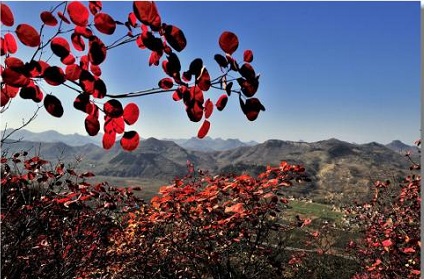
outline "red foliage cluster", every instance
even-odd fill
[[[412,174],[399,183],[399,189],[389,181],[384,182],[378,181],[374,183],[375,194],[371,202],[356,206],[350,213],[355,213],[359,218],[362,227],[364,231],[364,239],[356,244],[352,242],[350,248],[354,248],[363,264],[365,272],[356,275],[354,279],[407,278],[420,278],[420,252],[421,248],[420,227],[420,219],[421,197],[420,192],[421,180],[421,176]],[[420,170],[420,165],[411,159],[411,153],[405,154],[412,162],[411,170]],[[416,145],[421,145],[419,140]]]
[[[240,276],[253,279],[259,274],[275,278],[291,267],[293,259],[299,253],[286,251],[285,246],[277,242],[279,235],[286,235],[294,229],[300,229],[296,222],[283,222],[282,215],[288,201],[283,197],[284,189],[296,181],[306,180],[303,167],[284,163],[277,167],[270,167],[256,179],[248,175],[234,176],[210,176],[201,172],[195,172],[189,164],[189,174],[171,185],[162,187],[159,194],[147,204],[133,194],[138,188],[115,188],[106,183],[90,184],[87,179],[95,175],[90,172],[78,172],[60,162],[51,170],[48,162],[37,157],[29,158],[27,153],[19,153],[9,158],[2,158],[1,192],[2,202],[1,224],[2,256],[2,276],[9,278],[94,278],[201,278],[208,275],[216,278]]]
[[[198,132],[198,137],[203,138],[208,133],[210,126],[209,118],[215,105],[220,112],[225,108],[229,96],[233,92],[238,94],[242,111],[250,121],[255,120],[260,112],[266,110],[259,100],[253,97],[258,90],[259,79],[252,66],[253,54],[251,50],[245,50],[243,57],[244,62],[240,67],[232,55],[237,49],[240,41],[233,32],[224,31],[219,39],[219,45],[226,55],[216,54],[215,59],[223,72],[221,76],[212,80],[201,58],[196,58],[191,62],[187,71],[181,72],[181,64],[176,53],[183,51],[187,43],[184,32],[176,26],[164,23],[154,2],[144,1],[135,1],[126,21],[117,21],[109,14],[102,11],[104,5],[99,1],[89,1],[88,6],[81,2],[75,1],[61,3],[49,11],[41,11],[40,16],[42,25],[39,31],[31,25],[24,23],[17,25],[14,32],[8,31],[2,36],[0,45],[1,55],[6,57],[1,69],[1,106],[6,106],[18,93],[22,99],[30,99],[38,103],[42,101],[48,113],[55,117],[62,117],[64,110],[58,97],[50,94],[45,96],[38,84],[43,81],[53,86],[65,85],[78,93],[74,102],[74,108],[86,113],[85,126],[87,133],[92,137],[100,131],[99,111],[104,113],[104,127],[103,148],[108,149],[114,145],[117,136],[122,134],[121,145],[123,149],[131,151],[138,146],[139,136],[136,131],[127,131],[125,126],[134,124],[138,118],[138,110],[133,102],[124,115],[119,98],[134,97],[166,91],[174,92],[173,99],[177,101],[183,100],[188,117],[193,122],[204,120]],[[162,58],[162,69],[169,76],[158,81],[159,88],[138,93],[129,93],[117,95],[108,94],[106,84],[101,77],[101,66],[106,60],[111,49],[130,42],[135,42],[138,48],[150,50],[149,65],[158,66]],[[26,47],[35,48],[35,54],[27,61],[14,56],[17,50],[16,38]],[[15,23],[13,13],[7,4],[1,3],[1,21],[5,26],[12,27]],[[210,99],[205,100],[204,95],[211,87],[225,91],[214,105]],[[60,59],[61,65],[52,65],[42,58],[48,47],[54,55]],[[111,36],[118,32],[124,29],[124,35],[109,46],[105,44],[100,35]],[[57,28],[57,32],[45,42],[42,42],[44,27]],[[238,72],[240,77],[227,81],[229,71]],[[104,103],[103,109],[98,106],[100,100],[106,97],[111,98]],[[233,88],[233,81],[237,81],[239,88]],[[71,32],[64,32],[64,27],[71,28]],[[58,36],[66,33],[70,36]],[[98,30],[97,36],[93,30]]]

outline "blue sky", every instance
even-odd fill
[[[187,68],[193,59],[200,57],[213,77],[219,74],[219,69],[212,56],[217,53],[222,53],[218,45],[218,38],[223,31],[231,31],[239,35],[240,45],[234,57],[241,61],[244,49],[251,49],[254,54],[253,65],[257,73],[261,73],[259,90],[256,95],[267,109],[253,122],[248,121],[240,110],[237,98],[231,98],[226,109],[221,112],[215,111],[211,118],[212,125],[208,135],[214,138],[218,137],[262,141],[270,139],[316,141],[331,138],[360,143],[375,141],[385,143],[397,138],[411,145],[420,135],[420,2],[238,2],[157,2],[163,22],[176,25],[183,30],[188,41],[186,49],[179,55],[183,68]],[[193,123],[188,120],[182,103],[175,103],[168,93],[123,101],[138,103],[142,114],[134,127],[142,137],[173,138],[188,138],[196,135],[201,123]],[[155,87],[158,80],[165,76],[160,67],[152,68],[147,65],[149,53],[131,44],[108,52],[107,62],[102,65],[102,78],[107,83],[109,93],[122,93]],[[47,93],[53,93],[62,99],[65,111],[64,118],[56,119],[41,110],[36,120],[26,128],[35,131],[56,130],[65,134],[75,133],[86,134],[84,127],[84,114],[72,108],[72,104],[75,94],[63,87],[46,88]],[[15,23],[29,23],[39,27],[39,12],[50,9],[54,2],[6,2],[15,14]],[[22,100],[17,97],[8,112],[2,114],[1,126],[16,127],[36,109],[32,101]],[[110,14],[117,20],[125,21],[128,13],[132,10],[132,2],[104,2],[103,11]],[[206,96],[216,101],[221,92],[209,91]],[[21,57],[29,54],[22,49],[18,53]]]

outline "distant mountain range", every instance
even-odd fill
[[[164,184],[169,183],[173,178],[185,175],[186,171],[186,162],[190,161],[197,168],[208,171],[214,174],[247,172],[253,174],[257,174],[265,169],[267,165],[277,165],[283,160],[296,164],[303,164],[312,179],[311,183],[287,189],[289,194],[307,196],[324,201],[336,200],[341,201],[367,195],[373,180],[391,179],[405,175],[410,165],[402,153],[409,147],[396,141],[386,146],[375,142],[366,144],[355,144],[333,139],[310,143],[276,140],[270,140],[252,145],[237,140],[207,139],[210,145],[217,141],[215,148],[227,149],[222,151],[201,151],[191,150],[179,146],[193,142],[197,144],[196,140],[191,139],[177,143],[169,140],[159,140],[152,137],[142,141],[137,149],[132,152],[126,152],[117,144],[110,150],[105,150],[92,143],[85,144],[81,146],[72,146],[62,142],[28,141],[22,141],[12,144],[6,144],[2,151],[8,153],[24,150],[42,157],[53,162],[64,161],[75,164],[78,160],[78,168],[87,171],[92,171],[97,175],[109,177],[131,179],[135,181],[142,179]],[[237,147],[229,148],[230,141]],[[53,134],[49,134],[51,140]]]

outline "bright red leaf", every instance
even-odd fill
[[[89,72],[86,70],[82,70],[81,74],[80,72],[79,83],[80,85],[83,90],[89,94],[93,94],[95,86],[95,79],[93,75]]]
[[[243,59],[244,61],[249,63],[253,61],[253,52],[250,50],[245,50],[243,55]]]
[[[8,97],[13,98],[16,96],[19,91],[19,88],[8,85],[4,85],[1,90],[1,91],[5,93]]]
[[[125,106],[123,114],[123,118],[126,124],[131,125],[135,123],[138,120],[139,116],[139,110],[138,106],[134,103],[130,103]]]
[[[4,36],[4,42],[7,48],[7,52],[10,53],[14,54],[17,50],[17,44],[15,38],[12,33],[6,33]]]
[[[90,136],[94,136],[97,135],[100,129],[100,124],[98,118],[92,115],[88,115],[85,119],[85,128],[87,132]]]
[[[104,104],[104,113],[108,116],[112,118],[114,118],[121,117],[123,114],[123,108],[121,102],[117,101],[119,100],[111,99]]]
[[[207,134],[210,128],[210,122],[208,120],[204,120],[204,121],[198,132],[198,133],[197,137],[201,139],[204,138]]]
[[[0,6],[0,10],[1,14],[0,15],[1,23],[9,27],[14,25],[14,17],[12,12],[8,5],[1,3]]]
[[[234,53],[237,50],[239,43],[238,37],[233,33],[228,31],[226,31],[222,33],[219,39],[219,44],[222,50],[226,53],[230,55]]]
[[[74,64],[76,60],[74,56],[70,53],[68,56],[64,57],[63,57],[60,59],[63,64],[66,65],[70,65]]]
[[[1,75],[4,83],[6,83],[8,85],[15,87],[20,87],[28,85],[30,81],[30,79],[24,75],[10,68],[7,68],[3,70]]]
[[[106,116],[105,119],[104,128],[104,132],[107,133],[113,132],[118,134],[122,134],[125,130],[125,123],[123,118],[121,117],[116,118],[112,118],[108,116]]]
[[[93,97],[101,99],[102,98],[104,98],[107,93],[107,90],[106,85],[103,81],[102,79],[98,78],[97,77],[94,83],[94,86]]]
[[[50,46],[54,54],[62,58],[66,57],[67,56],[70,54],[70,47],[68,42],[65,38],[61,37],[55,37],[51,42]]]
[[[113,18],[109,15],[105,13],[97,13],[94,18],[94,24],[97,30],[101,32],[102,33],[109,35],[113,34],[116,28],[116,23]]]
[[[71,40],[74,48],[79,51],[84,51],[85,49],[85,43],[81,36],[81,35],[74,33],[71,36]]]
[[[83,36],[85,38],[89,39],[93,34],[92,30],[86,27],[82,26],[76,26],[74,29],[74,33]]]
[[[156,31],[160,29],[161,23],[161,19],[159,14],[155,3],[151,1],[134,1],[133,4],[133,11],[137,19],[143,23],[144,24],[149,25],[152,29]]]
[[[90,68],[91,73],[98,77],[101,76],[102,72],[100,67],[98,65],[94,65],[92,64],[91,63]]]
[[[222,94],[224,95],[221,95],[216,103],[216,106],[219,111],[222,111],[225,107],[228,101],[228,96],[226,94]]]
[[[67,80],[69,80],[74,81],[79,79],[81,74],[82,70],[77,64],[71,64],[73,65],[68,65],[65,70],[65,76]]]
[[[37,47],[40,45],[41,41],[40,36],[38,32],[35,28],[30,25],[26,24],[19,24],[16,29],[16,33],[18,38],[21,42],[23,44],[30,47]]]
[[[131,27],[132,26],[134,28],[136,27],[137,23],[137,19],[134,13],[132,12],[130,13],[129,13],[128,17],[128,21]]]
[[[207,99],[204,106],[205,106],[204,110],[205,118],[208,119],[211,115],[212,114],[214,105],[213,104],[210,99]]]
[[[43,11],[40,15],[40,17],[44,24],[45,24],[49,26],[56,26],[58,23],[57,19],[54,16],[50,11]]]
[[[120,141],[120,143],[123,149],[128,151],[132,151],[136,149],[138,147],[140,140],[140,138],[137,132],[135,131],[128,131],[130,132],[125,132]]]
[[[86,26],[88,24],[89,12],[86,6],[84,6],[81,2],[77,1],[72,1],[74,2],[69,3],[67,7],[67,10],[70,18],[72,22],[76,25],[82,26]]]
[[[100,1],[89,1],[89,9],[92,15],[95,15],[102,10],[102,2]]]
[[[58,118],[62,116],[64,112],[62,105],[59,99],[56,97],[52,95],[46,95],[44,99],[44,106],[48,113],[55,117],[59,117]]]
[[[112,148],[115,143],[116,139],[116,133],[112,132],[110,133],[104,133],[102,140],[102,144],[104,149],[108,150],[108,149]]]

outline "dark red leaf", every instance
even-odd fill
[[[161,79],[158,83],[158,86],[163,89],[166,90],[171,89],[173,86],[173,80],[170,78],[165,78]]]
[[[79,79],[81,74],[82,70],[78,65],[74,64],[70,65],[68,65],[65,70],[65,76],[67,80],[69,80],[74,81]]]
[[[231,55],[237,50],[239,43],[238,37],[233,33],[228,31],[226,31],[222,33],[219,39],[219,44],[222,50],[226,53],[230,55]]]
[[[158,66],[159,64],[160,59],[162,55],[162,51],[158,52],[159,51],[152,51],[150,56],[149,59],[149,66],[154,65]]]
[[[204,106],[205,106],[204,111],[205,118],[208,119],[211,115],[212,114],[214,105],[213,104],[210,99],[207,99]]]
[[[228,96],[226,94],[222,94],[224,95],[221,95],[216,104],[217,109],[220,111],[222,111],[225,107],[228,101]]]
[[[6,67],[9,68],[10,68],[19,72],[24,72],[25,65],[21,59],[14,57],[10,56],[6,58],[4,62]]]
[[[201,139],[205,137],[207,134],[210,128],[210,122],[207,120],[205,120],[202,125],[198,132],[198,133],[197,137]]]
[[[93,75],[89,72],[86,70],[82,70],[82,71],[79,78],[79,83],[82,89],[89,94],[93,94],[94,90],[95,83],[95,79]]]
[[[14,98],[17,94],[19,92],[19,88],[8,85],[5,84],[2,88],[1,91],[5,93],[9,98]]]
[[[196,79],[200,76],[201,73],[203,68],[203,63],[202,59],[198,58],[195,58],[190,64],[188,73],[195,75]]]
[[[102,144],[104,149],[108,150],[108,149],[112,148],[115,143],[116,139],[116,133],[112,132],[110,133],[104,133],[102,140]]]
[[[133,4],[133,11],[138,20],[142,22],[144,24],[149,25],[152,29],[156,31],[160,29],[161,23],[161,19],[159,14],[155,3],[150,1],[134,1]]]
[[[68,56],[64,57],[63,57],[60,59],[62,63],[66,65],[70,65],[74,64],[76,60],[74,56],[70,53]]]
[[[186,111],[187,115],[192,122],[198,122],[202,119],[203,115],[203,106],[197,102],[193,102],[195,103],[191,106],[187,106]]]
[[[202,72],[198,80],[197,84],[201,90],[205,91],[209,90],[209,89],[211,86],[210,76],[206,68],[203,68]]]
[[[23,44],[30,47],[37,47],[40,45],[41,39],[40,41],[40,36],[38,32],[35,28],[30,25],[26,24],[19,24],[16,29],[16,33],[18,38],[21,42]]]
[[[165,73],[172,77],[176,74],[178,74],[181,70],[181,65],[180,61],[178,57],[175,53],[171,53],[167,56],[167,60],[164,60],[162,64],[163,69]]]
[[[253,52],[250,50],[245,50],[243,55],[243,59],[244,61],[249,63],[253,61]]]
[[[229,82],[225,87],[225,90],[228,96],[232,95],[231,94],[231,90],[233,85],[233,82]]]
[[[7,54],[7,52],[8,52],[6,43],[3,37],[0,37],[0,56],[3,56]]]
[[[172,48],[179,52],[183,50],[186,47],[187,41],[184,34],[181,29],[175,26],[171,25],[166,25],[164,29],[164,33],[166,41],[167,41]]]
[[[248,119],[248,120],[253,121],[257,118],[260,111],[265,111],[265,108],[257,98],[253,98],[247,99],[246,103],[244,104],[240,97],[240,103],[242,110]]]
[[[22,87],[28,85],[30,81],[30,79],[24,75],[10,68],[7,68],[3,70],[1,75],[4,83],[6,83],[8,85],[15,87]]]
[[[68,24],[70,24],[70,21],[69,20],[62,12],[58,11],[57,13],[59,18],[64,22]]]
[[[17,50],[17,44],[15,38],[12,33],[6,33],[4,36],[4,42],[7,48],[7,52],[10,53],[14,54]]]
[[[90,136],[94,136],[97,135],[100,129],[100,123],[97,117],[96,117],[92,115],[88,115],[85,119],[85,128],[87,132]]]
[[[242,66],[239,70],[239,72],[242,76],[248,80],[252,80],[256,78],[256,74],[251,64],[246,62]]]
[[[44,75],[43,76],[46,82],[51,85],[56,86],[57,86],[65,82],[66,80],[65,75],[63,71],[60,67],[54,66],[50,66],[44,71]]]
[[[68,42],[65,38],[61,37],[55,37],[51,42],[51,48],[54,54],[62,58],[68,56],[70,53],[70,47]]]
[[[0,107],[2,107],[6,105],[7,105],[8,101],[9,103],[10,98],[2,88],[0,96]]]
[[[95,15],[102,10],[102,2],[100,1],[89,1],[89,9],[92,15]]]
[[[131,125],[135,123],[138,120],[139,116],[139,110],[138,106],[134,103],[130,103],[125,106],[123,114],[123,118],[126,124]]]
[[[55,117],[59,117],[58,118],[62,116],[64,112],[62,105],[59,99],[56,97],[52,95],[46,95],[44,99],[44,106],[48,113]]]
[[[230,69],[234,71],[239,71],[239,66],[236,60],[235,59],[231,57],[232,56],[228,54],[227,53],[226,58],[228,61],[230,65]]]
[[[92,37],[90,38],[89,47],[89,52],[88,56],[89,60],[92,64],[97,65],[101,64],[105,59],[106,57],[106,53],[107,49],[103,42],[97,37]]]
[[[112,118],[114,118],[121,117],[123,114],[123,108],[121,102],[117,101],[119,100],[111,99],[104,104],[104,113],[108,116]]]
[[[2,24],[9,27],[14,25],[14,17],[12,12],[8,5],[1,3],[0,6],[0,19]]]
[[[81,36],[81,35],[74,33],[71,36],[71,40],[74,48],[79,51],[84,51],[85,49],[85,43]]]
[[[102,72],[100,67],[97,65],[95,65],[91,64],[90,67],[90,71],[97,77],[101,76]]]
[[[216,54],[214,57],[215,61],[217,62],[220,67],[225,68],[228,66],[228,61],[224,56],[220,54]]]
[[[28,86],[22,87],[19,93],[21,98],[26,99],[31,99],[35,102],[38,103],[42,101],[44,95],[38,86],[31,80],[30,84]]]
[[[40,17],[44,24],[48,25],[49,26],[56,26],[58,23],[57,19],[54,16],[51,12],[47,11],[43,11],[40,15]]]
[[[136,149],[138,147],[140,140],[140,138],[137,132],[135,131],[128,131],[130,132],[125,132],[120,141],[120,143],[123,149],[128,151],[132,151]]]
[[[89,12],[87,8],[81,2],[77,1],[72,1],[74,2],[69,3],[67,7],[67,10],[70,18],[72,22],[76,25],[82,26],[86,26],[88,24]]]
[[[101,99],[102,98],[104,98],[107,93],[107,89],[105,83],[99,78],[97,78],[94,83],[94,86],[93,97]]]
[[[237,81],[239,84],[241,88],[241,90],[246,97],[252,97],[257,91],[259,84],[259,82],[257,78],[247,80],[243,78],[238,78]]]
[[[85,93],[81,93],[83,94],[79,94],[74,101],[73,105],[76,109],[86,113],[89,114],[91,114],[93,108],[91,103],[90,102],[90,96],[87,94]]]
[[[94,24],[97,30],[101,32],[102,33],[109,35],[113,34],[116,28],[116,24],[113,18],[109,15],[105,13],[97,13],[94,18]]]

